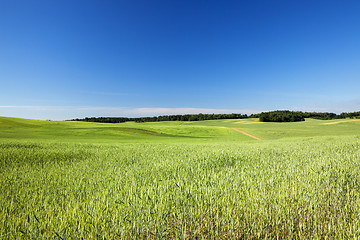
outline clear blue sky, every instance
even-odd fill
[[[360,1],[256,1],[169,1],[130,0],[126,1],[84,1],[44,0],[28,1],[6,0],[0,2],[0,116],[9,116],[39,119],[61,119],[90,116],[130,116],[206,112],[241,112],[245,113],[281,109],[312,111],[360,111]]]

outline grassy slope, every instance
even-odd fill
[[[168,122],[138,123],[130,122],[118,124],[88,123],[84,122],[65,122],[28,120],[12,118],[0,118],[0,129],[1,133],[0,138],[7,139],[34,139],[46,141],[61,142],[105,143],[143,142],[206,142],[210,141],[249,140],[244,136],[238,135],[228,128],[216,126],[188,126],[183,124],[183,122]]]
[[[304,122],[290,123],[262,123],[255,119],[233,120],[216,120],[193,122],[161,122],[139,123],[130,122],[118,124],[88,123],[82,122],[42,121],[0,117],[0,138],[5,139],[36,139],[41,141],[60,142],[106,143],[143,142],[208,142],[257,141],[232,130],[232,128],[236,128],[266,140],[271,140],[285,138],[304,137],[327,136],[347,136],[360,134],[360,120],[332,120],[328,121],[308,119]]]
[[[257,119],[192,122],[175,122],[104,124],[76,122],[53,122],[6,118],[0,118],[0,239],[28,239],[41,238],[86,239],[163,238],[167,239],[194,238],[302,238],[306,239],[327,238],[359,238],[360,220],[360,153],[359,122],[309,120],[301,123],[255,123]],[[257,141],[232,130],[233,126],[266,140]]]
[[[267,123],[259,122],[258,119],[245,119],[241,120],[230,120],[195,122],[190,124],[194,126],[200,125],[203,126],[223,126],[231,128],[236,128],[266,140],[271,140],[285,138],[304,137],[327,136],[341,136],[360,135],[360,120],[351,120],[347,119],[341,120],[327,120],[329,121],[311,119],[307,119],[303,122],[287,123]]]

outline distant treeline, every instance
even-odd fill
[[[305,118],[312,118],[324,120],[338,119],[353,118],[360,118],[360,112],[350,112],[348,113],[344,112],[340,114],[330,113],[326,112],[322,113],[312,112],[305,112],[304,115]]]
[[[259,120],[262,122],[290,122],[305,121],[304,114],[305,113],[299,112],[285,110],[283,111],[278,111],[262,112],[259,116]]]
[[[113,123],[119,123],[131,121],[140,122],[146,122],[169,121],[201,121],[206,120],[229,119],[239,119],[248,118],[247,114],[240,114],[236,113],[228,114],[203,114],[202,113],[198,114],[174,115],[169,115],[149,117],[127,118],[129,117],[87,117],[83,119],[74,119],[71,121],[83,121],[90,122]]]
[[[277,110],[279,111],[261,112],[263,113],[253,114],[249,115],[236,113],[228,114],[197,114],[175,115],[169,115],[149,117],[140,117],[136,118],[122,117],[88,117],[81,119],[73,119],[70,121],[84,121],[89,122],[112,123],[119,123],[131,121],[140,122],[146,122],[169,121],[199,121],[206,120],[229,119],[259,118],[262,122],[288,122],[303,121],[307,118],[311,118],[325,120],[337,119],[352,118],[360,118],[360,112],[354,112],[337,114],[333,113],[323,112],[303,112],[299,111]]]
[[[307,112],[295,111],[281,110],[277,110],[279,111],[262,112],[262,113],[250,115],[250,117],[255,117],[259,118],[260,121],[265,122],[289,122],[304,121],[306,117],[307,118],[311,118],[323,120],[339,119],[352,118],[360,118],[360,112],[354,112],[337,114],[333,113],[323,112]]]

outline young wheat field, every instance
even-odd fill
[[[0,117],[0,239],[285,239],[339,239],[360,238],[360,121],[331,120],[327,121],[308,119],[304,122],[290,123],[259,123],[258,119],[216,120],[193,122],[170,122],[105,124],[80,122],[39,121]],[[258,140],[237,132],[233,127],[262,139]]]

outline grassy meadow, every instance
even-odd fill
[[[288,123],[260,123],[258,119],[214,120],[194,122],[162,122],[140,123],[131,122],[112,124],[63,121],[42,121],[0,117],[0,239],[285,239],[339,239],[360,238],[360,120],[343,119],[327,121],[308,119],[304,122]],[[237,132],[233,128],[246,132],[264,140],[259,141]]]

